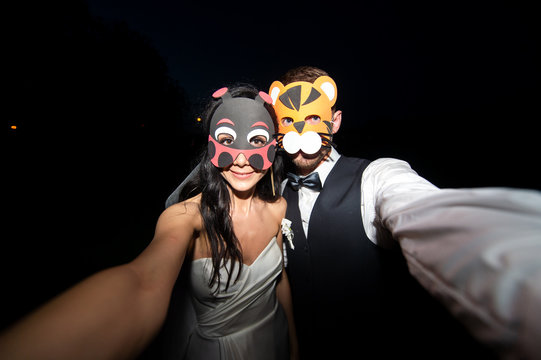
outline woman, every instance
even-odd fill
[[[198,176],[183,189],[191,197],[166,209],[159,218],[153,240],[133,262],[97,273],[50,302],[17,324],[0,338],[0,358],[21,359],[41,358],[70,359],[130,358],[135,356],[147,345],[163,324],[168,308],[172,290],[184,260],[191,259],[191,280],[198,325],[190,340],[186,356],[192,359],[274,359],[288,356],[288,324],[291,356],[296,357],[296,343],[288,279],[282,268],[282,238],[280,227],[286,208],[286,201],[276,194],[271,165],[274,158],[274,126],[268,104],[270,97],[248,86],[228,90],[224,88],[217,91],[207,109],[205,119],[209,125],[209,145],[201,163]]]

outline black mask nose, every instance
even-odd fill
[[[302,132],[305,125],[305,121],[298,121],[300,122],[295,122],[293,125],[299,134],[300,133]]]

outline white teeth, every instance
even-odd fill
[[[301,150],[306,154],[314,154],[320,150],[322,144],[321,137],[317,133],[313,131],[309,131],[301,135],[293,131],[291,131],[284,135],[282,142],[284,148],[289,154],[294,154]]]

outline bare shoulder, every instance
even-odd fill
[[[284,197],[280,197],[278,201],[271,203],[269,203],[269,207],[271,212],[276,219],[280,222],[285,216],[286,211],[287,207],[287,202]]]
[[[179,216],[193,216],[199,213],[199,209],[201,198],[201,194],[196,195],[196,196],[173,205],[167,208],[161,215],[174,217]]]
[[[199,195],[194,197],[173,205],[164,210],[160,216],[157,223],[156,232],[165,232],[174,231],[179,227],[192,227],[196,231],[201,229],[202,221],[200,213],[200,202],[201,196]]]

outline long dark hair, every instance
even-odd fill
[[[201,193],[201,199],[200,210],[203,220],[207,237],[210,244],[213,267],[213,273],[209,282],[209,288],[218,283],[216,293],[220,288],[220,268],[222,264],[231,259],[231,268],[227,268],[228,276],[226,283],[226,290],[229,286],[236,264],[240,266],[235,282],[239,277],[242,270],[243,258],[238,239],[235,234],[230,213],[231,201],[227,183],[221,174],[221,170],[214,166],[206,149],[202,155],[197,176],[185,185],[180,194],[180,202]],[[282,160],[281,156],[276,156],[274,163],[264,176],[256,185],[254,196],[266,202],[276,202],[279,198],[279,186],[282,175]],[[229,93],[234,97],[245,97],[253,99],[260,93],[254,86],[247,84],[241,84],[229,87]],[[206,133],[209,133],[209,121],[222,100],[213,98],[207,105],[203,113],[202,117],[205,122]],[[274,111],[270,105],[265,105],[270,114],[275,119]]]

